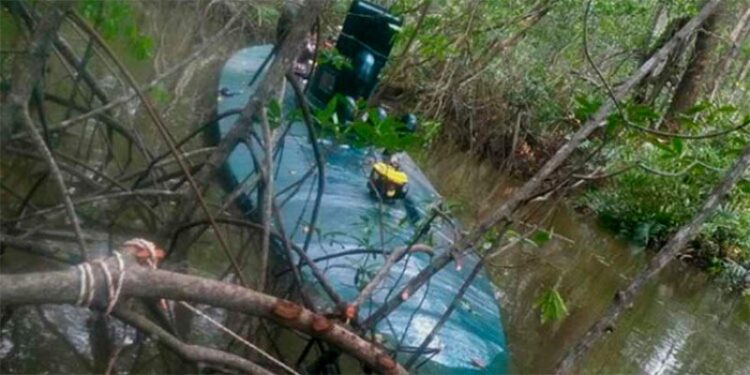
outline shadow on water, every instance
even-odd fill
[[[513,371],[521,373],[542,373],[551,371],[566,349],[575,343],[611,302],[616,290],[624,285],[643,267],[651,254],[620,240],[598,225],[596,218],[584,216],[575,212],[563,202],[545,202],[537,205],[521,215],[528,225],[540,224],[560,235],[540,248],[518,247],[497,258],[488,269],[496,286],[513,363]],[[750,302],[727,291],[704,272],[680,262],[673,262],[651,283],[637,299],[632,309],[620,321],[616,330],[598,344],[590,353],[581,370],[586,373],[643,373],[647,374],[686,373],[748,374],[750,368]],[[440,192],[458,205],[458,214],[468,227],[482,219],[511,193],[517,184],[486,163],[480,163],[459,152],[441,150],[428,156],[423,164],[424,170]],[[569,314],[564,320],[554,323],[541,324],[535,302],[544,289],[556,286],[566,302]]]
[[[40,308],[24,307],[15,309],[0,333],[0,373],[87,373],[98,372],[93,366],[97,342],[91,339],[94,312],[71,306],[44,305]],[[209,6],[211,12],[192,3],[168,1],[129,1],[127,6],[133,9],[137,30],[153,37],[152,57],[144,60],[136,58],[126,40],[117,36],[107,42],[139,82],[148,82],[180,63],[225,25],[230,13],[221,2]],[[149,93],[173,136],[179,139],[213,116],[215,108],[215,89],[220,67],[233,52],[263,36],[235,25],[220,42],[213,45],[179,71],[163,80]],[[110,333],[120,358],[114,371],[161,373],[173,373],[180,369],[168,366],[179,361],[167,357],[153,345],[140,347],[134,344],[145,339],[112,318]],[[156,129],[137,100],[133,100],[112,110],[112,115],[125,126],[136,128],[157,155],[166,149]],[[210,231],[196,242],[205,252],[191,252],[188,266],[191,273],[218,277],[226,273],[223,258],[219,254]],[[0,261],[1,273],[17,273],[59,269],[67,266],[9,249],[5,249]],[[133,92],[112,74],[109,62],[104,64],[96,57],[88,64],[98,83],[111,100]],[[67,98],[71,90],[66,67],[54,56],[49,59],[46,73],[47,91]],[[97,125],[86,123],[74,127],[59,140],[59,148],[73,155],[79,150],[79,139],[88,139]],[[22,160],[4,165],[3,177],[9,185],[21,179],[20,186],[28,191],[23,179],[31,181],[29,162]],[[222,335],[204,321],[197,321],[194,342],[209,342],[224,346]],[[61,28],[61,32],[78,56],[83,56],[88,40],[67,24]],[[137,233],[125,223],[119,223],[111,230],[115,233],[114,244],[136,236],[149,236],[140,225]],[[59,122],[68,110],[49,103],[47,109],[50,123]],[[109,244],[105,236],[89,242],[90,249],[96,254],[106,254]],[[37,204],[42,206],[55,204],[56,190],[50,190],[49,194],[39,193]],[[91,159],[96,164],[105,158],[105,149],[97,142],[91,149]],[[225,227],[227,237],[241,246],[247,239]],[[130,150],[122,144],[115,143],[112,150],[123,160]],[[15,27],[10,14],[3,12],[0,21],[4,26]],[[197,138],[188,148],[203,147],[203,139]],[[133,169],[145,166],[143,160],[134,160]],[[206,309],[209,314],[220,320],[220,312]],[[135,357],[141,357],[138,367],[132,367]],[[0,38],[0,44],[7,43],[9,38]],[[120,171],[105,170],[113,174]]]
[[[571,240],[556,239],[539,248],[518,248],[497,259],[488,269],[495,283],[516,372],[535,373],[549,371],[565,350],[578,338],[608,304],[616,290],[644,265],[649,255],[617,239],[599,227],[594,219],[579,216],[563,204],[548,203],[529,213],[527,221],[532,224],[542,221],[556,233]],[[639,297],[632,311],[622,319],[617,330],[592,351],[582,370],[592,373],[750,373],[750,305],[735,296],[727,293],[700,271],[679,263],[669,266]],[[45,317],[59,327],[73,348],[65,347],[64,341],[50,331],[35,309],[25,308],[16,314],[28,317],[5,328],[12,330],[13,344],[5,334],[0,343],[0,361],[6,360],[2,369],[25,373],[36,372],[73,373],[90,372],[86,323],[89,314],[70,307],[44,307]],[[480,219],[513,191],[513,183],[488,165],[477,163],[457,152],[443,152],[441,157],[432,156],[423,166],[426,173],[445,197],[466,204],[458,212],[468,227]],[[218,46],[221,51],[204,59],[171,82],[170,88],[180,89],[182,95],[169,98],[164,105],[166,118],[172,129],[187,132],[211,112],[215,98],[204,91],[214,90],[218,68],[230,53],[249,43],[245,35],[232,35]],[[199,14],[192,8],[172,2],[153,2],[144,25],[155,35],[164,36],[156,42],[156,67],[143,62],[126,61],[140,80],[145,80],[179,60],[196,40],[193,23]],[[542,325],[534,303],[542,290],[556,285],[567,302],[569,314],[562,322]],[[19,270],[50,269],[48,265],[14,256],[21,262],[14,265]],[[145,354],[148,368],[166,371],[156,351]],[[217,275],[216,259],[195,258],[191,261]],[[136,114],[131,120],[137,126],[147,126]],[[119,332],[127,346],[133,337]],[[154,129],[143,132],[157,137]],[[114,45],[120,53],[126,47]],[[13,363],[7,362],[8,355],[13,355]],[[11,271],[4,263],[4,272]]]

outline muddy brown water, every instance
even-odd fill
[[[512,358],[512,371],[522,373],[543,373],[551,371],[564,352],[574,344],[610,303],[616,290],[626,284],[647,262],[651,254],[618,238],[600,226],[595,218],[575,213],[566,202],[537,202],[532,209],[522,214],[525,224],[542,226],[559,235],[539,249],[529,246],[515,248],[494,259],[488,270],[496,287]],[[713,280],[704,272],[682,262],[672,262],[637,298],[631,311],[623,315],[614,332],[599,342],[586,359],[580,371],[586,373],[632,373],[655,374],[695,373],[710,374],[750,374],[750,300],[728,291],[720,282]],[[457,212],[467,227],[483,218],[513,190],[517,183],[503,176],[493,167],[452,150],[441,150],[426,157],[423,165],[427,174],[448,201],[458,205]],[[556,285],[567,304],[568,315],[559,322],[542,324],[535,303],[542,291]]]
[[[528,225],[542,224],[560,236],[540,248],[518,247],[495,259],[488,269],[495,284],[512,359],[511,372],[530,373],[547,373],[566,349],[572,345],[607,306],[616,290],[645,265],[649,254],[616,238],[598,225],[595,219],[574,213],[564,202],[544,202],[526,216]],[[620,321],[616,330],[598,344],[585,361],[581,371],[588,373],[637,373],[656,374],[679,373],[750,374],[750,302],[730,293],[700,270],[676,261],[660,274],[637,299],[631,311]],[[27,309],[26,318],[10,324],[0,341],[0,362],[6,362],[2,368],[16,372],[80,373],[89,371],[75,350],[90,359],[86,315],[72,307],[46,307],[44,316],[61,328],[54,333],[33,309]],[[491,167],[451,150],[442,150],[424,158],[423,167],[440,192],[450,201],[459,203],[458,214],[467,227],[479,220],[512,191],[515,184]],[[168,98],[161,106],[175,134],[183,134],[207,116],[214,99],[215,83],[219,68],[229,54],[250,42],[248,35],[233,33],[221,42],[214,53],[192,64],[190,69],[178,75],[168,89],[179,89],[182,95]],[[191,45],[202,40],[201,32],[190,23],[200,21],[202,10],[188,5],[164,1],[141,6],[148,10],[139,22],[155,39],[155,63],[136,61],[128,57],[126,62],[140,80],[149,79],[185,55]],[[561,322],[541,324],[535,302],[543,289],[557,285],[570,312]],[[218,274],[220,259],[193,258],[192,266],[207,274]],[[17,270],[44,269],[46,264],[18,257],[12,266]],[[130,119],[137,127],[146,126],[133,105],[122,108],[133,113]],[[125,344],[134,342],[133,332],[117,331]],[[141,372],[164,370],[147,362]],[[157,137],[155,130],[143,128],[144,134]],[[156,353],[144,353],[155,362],[160,361]],[[127,47],[114,43],[117,50],[123,52]],[[67,336],[69,343],[65,345],[58,335]],[[4,272],[15,270],[4,262]],[[221,25],[208,25],[213,31]]]

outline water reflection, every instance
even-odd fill
[[[538,205],[522,215],[531,224],[541,223],[561,236],[547,243],[543,248],[520,247],[498,258],[489,269],[497,286],[515,372],[524,373],[543,373],[551,371],[563,354],[587,329],[610,303],[616,290],[626,284],[634,274],[643,268],[650,254],[615,238],[612,234],[602,229],[595,220],[576,213],[564,204],[546,202]],[[724,289],[702,272],[689,265],[676,262],[669,266],[647,287],[620,321],[617,329],[593,348],[580,371],[584,373],[634,373],[657,374],[692,373],[750,374],[750,316],[748,302]],[[465,204],[459,212],[467,226],[480,219],[513,191],[513,183],[498,175],[491,166],[475,162],[456,152],[441,152],[425,163],[426,171],[442,194]],[[542,325],[534,303],[543,290],[556,285],[566,301],[569,314],[563,321]]]

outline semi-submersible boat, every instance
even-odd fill
[[[297,247],[304,247],[308,233],[313,232],[306,251],[338,294],[348,302],[354,301],[362,288],[385,261],[387,252],[408,245],[423,228],[419,243],[431,251],[410,252],[389,269],[387,277],[360,306],[357,313],[360,321],[364,321],[411,278],[429,265],[432,256],[449,249],[459,230],[454,220],[434,213],[440,197],[432,185],[407,154],[400,154],[396,164],[373,146],[356,147],[353,143],[321,137],[317,141],[325,162],[324,184],[316,222],[311,226],[320,181],[314,176],[316,160],[305,123],[293,119],[274,154],[273,185],[286,234]],[[378,76],[388,59],[394,37],[400,29],[401,20],[380,7],[363,1],[354,1],[335,44],[336,50],[348,63],[322,62],[309,77],[304,93],[314,109],[326,109],[335,97],[342,103],[367,100],[378,84]],[[505,373],[508,355],[498,304],[490,281],[483,270],[465,293],[459,305],[411,367],[411,371],[425,373]],[[462,259],[463,267],[448,266],[433,276],[427,284],[406,298],[402,305],[372,326],[375,338],[403,364],[410,359],[452,302],[477,260],[473,255]],[[220,74],[217,110],[219,114],[243,108],[263,77],[272,57],[273,45],[257,45],[237,51],[227,62]],[[256,141],[238,144],[223,167],[223,181],[226,189],[232,191],[255,173],[264,152]],[[310,269],[301,263],[304,289],[325,300],[325,294]],[[298,105],[293,89],[287,82],[281,111],[291,117]],[[258,192],[247,192],[238,198],[239,205],[252,218],[258,218],[253,202]],[[213,130],[216,142],[230,130],[239,115],[224,117]],[[336,105],[340,121],[345,128],[353,112]],[[274,250],[281,260],[285,255],[283,244],[277,243]],[[415,126],[410,116],[404,129]]]

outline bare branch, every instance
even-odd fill
[[[120,299],[131,297],[154,299],[167,299],[215,306],[272,320],[282,326],[311,335],[338,347],[374,369],[386,374],[406,374],[405,370],[380,348],[358,336],[347,328],[292,302],[231,284],[209,279],[139,266],[134,258],[127,256]],[[77,267],[62,271],[58,271],[5,275],[0,280],[1,306],[33,305],[49,303],[56,304],[72,304],[79,300],[80,276]],[[94,306],[104,307],[109,299],[104,275],[100,268],[95,267],[94,278],[95,291]],[[104,261],[110,270],[117,270],[117,263],[113,257]]]
[[[725,175],[706,200],[701,208],[689,223],[684,226],[662,247],[643,272],[636,276],[626,288],[616,293],[613,302],[605,313],[587,332],[575,346],[567,352],[556,368],[555,373],[560,374],[572,373],[575,365],[601,337],[605,333],[613,330],[616,322],[620,315],[632,304],[633,300],[643,287],[671,261],[672,261],[685,246],[700,230],[702,225],[714,212],[750,165],[750,144],[748,144],[738,159]]]
[[[71,199],[70,194],[59,167],[41,135],[35,126],[29,114],[28,102],[33,88],[43,74],[44,67],[53,42],[65,14],[72,7],[72,2],[56,2],[38,23],[33,35],[29,53],[15,65],[11,89],[7,97],[7,103],[3,103],[2,130],[10,129],[13,122],[20,123],[26,128],[39,152],[44,159],[56,183],[63,200],[64,208],[77,236],[82,257],[86,257],[86,245],[83,239],[80,222]]]
[[[225,352],[215,349],[196,345],[186,344],[156,324],[152,322],[145,317],[125,308],[122,306],[113,311],[114,316],[126,323],[156,338],[162,343],[171,349],[177,354],[185,359],[195,362],[203,362],[222,365],[230,367],[252,374],[272,375],[273,373],[256,364],[234,354]]]
[[[413,295],[430,277],[452,262],[454,258],[476,246],[488,231],[494,228],[503,234],[512,221],[512,215],[519,207],[533,197],[542,185],[573,153],[579,145],[595,131],[603,126],[605,119],[614,108],[613,100],[621,100],[661,62],[668,58],[671,52],[692,34],[695,29],[708,17],[714,12],[722,0],[712,0],[705,5],[699,14],[692,19],[668,42],[639,67],[614,93],[614,97],[600,107],[598,111],[546,162],[539,171],[493,212],[491,216],[483,222],[453,248],[433,258],[432,262],[418,274],[406,283],[400,292],[384,303],[365,321],[366,325],[372,324],[379,319],[396,309],[404,301],[400,296],[405,292],[409,295]]]

